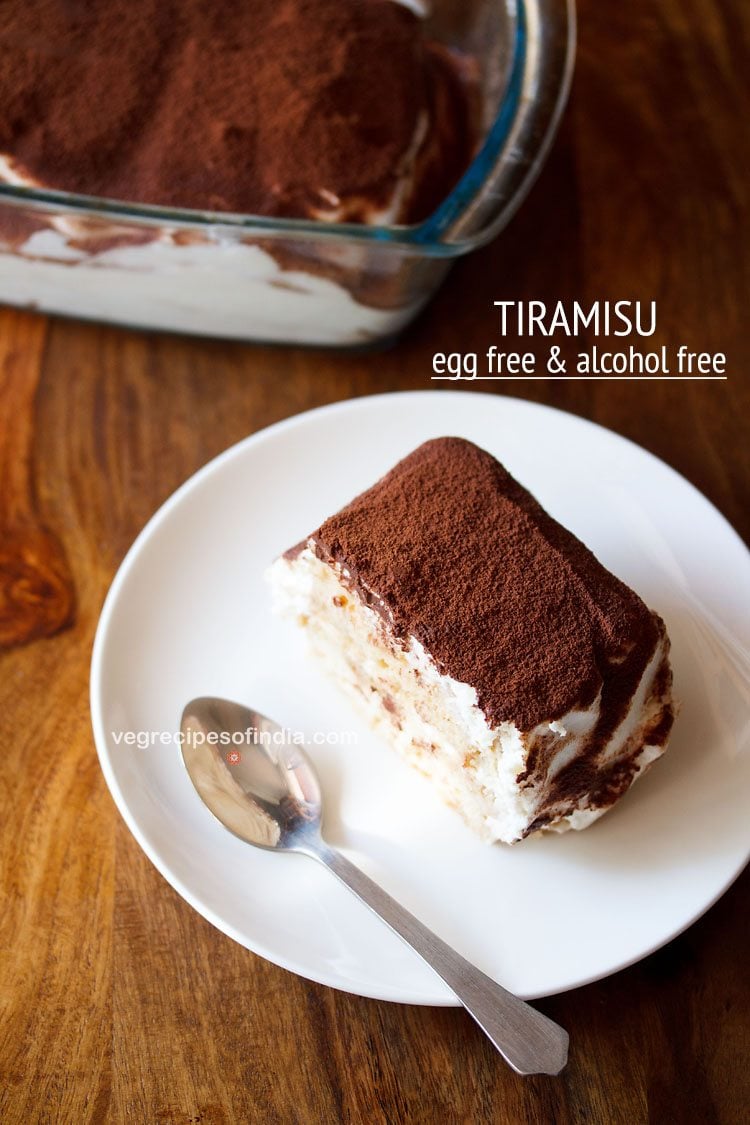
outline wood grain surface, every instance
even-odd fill
[[[727,353],[729,379],[716,383],[516,382],[493,389],[561,407],[610,427],[664,458],[708,496],[744,536],[750,539],[747,341],[747,142],[750,11],[740,0],[581,0],[579,58],[572,99],[551,158],[525,206],[500,240],[459,265],[426,313],[394,351],[351,355],[165,337],[0,310],[0,558],[19,556],[11,536],[26,528],[48,537],[34,567],[51,566],[52,579],[23,587],[33,620],[17,633],[3,632],[0,660],[0,794],[2,825],[0,1120],[11,1124],[109,1122],[210,1125],[230,1123],[595,1123],[742,1123],[750,1120],[750,999],[747,873],[704,918],[668,947],[610,979],[539,1004],[572,1033],[571,1064],[559,1079],[513,1076],[461,1011],[398,1006],[352,997],[296,978],[238,947],[195,914],[152,868],[117,815],[97,764],[88,717],[88,671],[94,628],[108,585],[132,539],[161,502],[208,458],[249,433],[298,411],[355,395],[429,386],[431,354],[498,343],[493,299],[658,299],[659,324],[654,343]],[[7,584],[0,590],[9,616]]]

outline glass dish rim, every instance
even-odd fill
[[[508,6],[515,18],[509,68],[504,90],[493,121],[480,148],[451,192],[429,216],[415,224],[371,225],[329,222],[320,220],[279,218],[253,214],[206,211],[138,203],[45,188],[0,183],[0,201],[44,211],[55,209],[87,219],[110,219],[150,226],[163,226],[210,231],[224,230],[237,234],[252,233],[257,236],[345,240],[410,250],[430,256],[452,256],[464,252],[483,239],[483,226],[457,243],[448,241],[451,228],[477,195],[507,141],[520,107],[523,81],[528,60],[526,11],[528,0],[510,0]]]

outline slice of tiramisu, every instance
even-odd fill
[[[613,805],[664,750],[673,720],[669,643],[663,622],[574,536],[554,520],[493,456],[459,437],[426,442],[271,567],[277,607],[304,624],[318,657],[407,760],[431,778],[444,797],[485,840],[512,843],[540,830],[583,829]]]

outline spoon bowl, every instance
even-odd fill
[[[246,843],[272,850],[309,851],[308,842],[320,840],[322,797],[314,766],[302,747],[278,724],[256,711],[233,702],[213,697],[199,697],[184,708],[181,725],[183,760],[194,786],[206,805],[223,824]]]

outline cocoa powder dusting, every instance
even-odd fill
[[[419,126],[426,130],[425,154],[412,190],[405,195],[400,222],[424,218],[453,186],[470,159],[472,141],[466,92],[447,51],[425,40],[422,21],[393,0],[230,0],[214,5],[198,0],[93,0],[88,4],[59,0],[8,0],[0,6],[0,154],[10,156],[15,169],[52,188],[152,204],[292,217],[325,217],[325,211],[342,220],[365,221],[390,201]]]
[[[602,566],[588,548],[552,518],[494,457],[462,438],[442,438],[425,443],[394,467],[384,478],[327,521],[310,538],[319,558],[345,566],[352,584],[367,603],[384,612],[398,638],[417,637],[446,675],[475,687],[481,707],[492,725],[511,719],[523,730],[561,717],[572,708],[587,707],[602,689],[601,715],[595,743],[601,746],[620,720],[665,628],[659,616],[649,611],[637,595]],[[572,776],[561,780],[559,790],[578,788]]]

